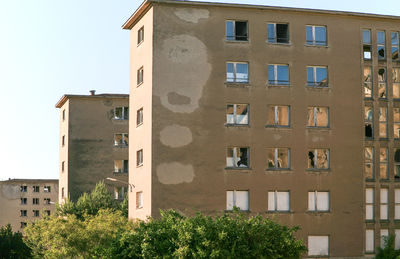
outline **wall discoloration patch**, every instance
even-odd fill
[[[187,127],[182,126],[174,124],[174,125],[167,126],[163,129],[160,132],[160,141],[165,145],[173,148],[180,147],[187,145],[192,142],[193,138],[192,139],[192,134],[189,128]]]
[[[205,19],[209,18],[209,11],[205,9],[201,9],[185,8],[179,8],[173,13],[179,18],[187,22],[194,23],[199,23],[197,22],[201,19]]]
[[[16,199],[20,198],[20,194],[21,194],[20,190],[20,186],[16,185],[8,185],[4,184],[0,186],[1,188],[2,196],[8,199]]]
[[[165,184],[174,184],[189,183],[193,181],[195,175],[193,166],[190,164],[186,165],[181,163],[176,162],[172,162],[170,163],[163,163],[157,166],[157,176],[160,183]]]
[[[203,42],[194,36],[186,35],[178,35],[164,40],[161,51],[158,58],[163,66],[159,66],[158,71],[161,87],[154,87],[154,95],[159,96],[161,100],[162,105],[173,112],[184,113],[191,113],[199,107],[199,100],[202,95],[203,89],[211,73],[211,66],[208,62],[207,57],[207,49]]]
[[[316,136],[312,137],[312,142],[314,142],[323,141],[324,139],[324,138],[319,136]]]
[[[283,137],[281,135],[277,134],[273,134],[273,137],[275,140],[279,140]]]

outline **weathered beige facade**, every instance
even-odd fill
[[[395,71],[400,65],[393,36],[400,30],[400,17],[330,11],[258,6],[177,1],[157,1],[149,0],[144,2],[122,27],[131,33],[131,66],[130,109],[133,116],[142,108],[143,122],[138,125],[134,119],[130,121],[130,183],[136,186],[130,195],[129,217],[144,219],[148,216],[159,216],[159,210],[173,208],[189,215],[199,211],[210,215],[231,209],[234,204],[249,212],[275,218],[284,224],[302,226],[297,235],[309,248],[308,256],[337,257],[362,257],[372,255],[382,243],[382,236],[397,233],[396,246],[400,246],[400,200],[400,171],[396,172],[397,150],[400,146],[394,120],[400,121],[393,110],[400,105],[399,96],[394,96],[396,75]],[[364,74],[364,66],[372,67],[372,91],[363,85],[369,80]],[[369,30],[371,55],[363,45],[364,32]],[[383,179],[379,173],[386,166],[387,177]],[[379,68],[386,68],[386,78],[382,78]],[[365,114],[365,106],[372,107],[372,114]],[[386,84],[386,95],[382,95],[382,84]],[[373,156],[367,153],[369,147],[373,147]],[[378,38],[383,30],[385,42]],[[386,108],[386,117],[382,115],[381,107]],[[382,148],[387,148],[386,157],[382,154]],[[381,59],[383,45],[385,55]]]
[[[0,226],[11,224],[13,231],[18,231],[22,232],[27,223],[41,218],[45,215],[49,215],[53,212],[58,201],[58,180],[48,179],[8,179],[10,180],[0,181]]]
[[[60,110],[60,142],[59,179],[60,183],[59,194],[60,203],[68,197],[75,202],[84,192],[90,192],[99,181],[104,181],[110,189],[115,194],[115,198],[123,199],[128,189],[128,146],[129,96],[126,94],[96,94],[93,91],[91,95],[64,95],[56,105]],[[106,180],[110,178],[114,180]]]

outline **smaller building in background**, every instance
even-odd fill
[[[110,191],[114,193],[115,199],[123,200],[127,191],[128,181],[128,155],[129,131],[128,127],[129,115],[129,94],[96,94],[93,89],[89,95],[65,95],[57,102],[56,107],[60,109],[60,115],[59,178],[60,182],[59,189],[59,199],[61,204],[68,196],[72,201],[76,201],[84,192],[91,192],[99,181],[104,181]]]
[[[0,226],[11,224],[13,230],[22,232],[27,223],[41,218],[45,215],[49,215],[53,213],[56,207],[58,200],[58,180],[54,179],[10,179],[5,181],[0,181]]]

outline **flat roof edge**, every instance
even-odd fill
[[[400,16],[378,14],[344,11],[304,8],[291,7],[275,6],[259,5],[245,4],[221,3],[207,2],[191,1],[183,0],[145,0],[138,8],[129,18],[122,26],[123,29],[131,29],[136,22],[146,13],[153,3],[166,4],[196,5],[199,6],[210,6],[223,7],[242,8],[257,9],[272,10],[313,13],[326,14],[338,15],[351,16],[372,18],[389,19],[400,20]]]
[[[63,95],[60,99],[55,105],[56,108],[58,108],[62,107],[67,100],[71,98],[124,98],[129,98],[129,94],[111,94],[103,93],[105,94],[87,95],[77,95],[69,94]]]

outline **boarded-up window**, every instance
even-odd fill
[[[249,210],[249,192],[247,191],[240,191],[234,190],[232,191],[227,191],[226,193],[226,197],[227,201],[226,202],[227,206],[227,210],[233,210],[234,207],[238,207],[240,210],[245,211]]]
[[[308,255],[311,256],[325,256],[329,255],[329,236],[308,236]]]
[[[372,188],[368,188],[365,190],[366,208],[366,220],[373,220],[374,218],[374,189]]]
[[[368,253],[373,253],[374,251],[374,231],[375,230],[369,229],[366,230],[365,241],[365,252]]]
[[[381,188],[380,193],[380,219],[383,220],[388,220],[388,189],[386,188]]]
[[[308,210],[311,211],[329,211],[329,202],[330,204],[329,192],[314,191],[308,193]]]
[[[269,192],[268,193],[268,211],[289,211],[290,209],[290,193],[287,191],[271,191]]]

